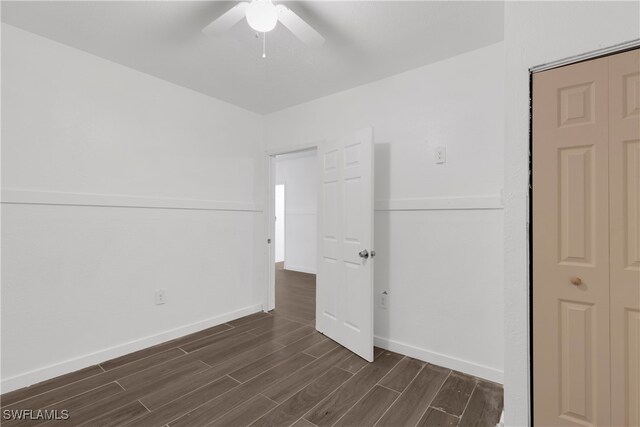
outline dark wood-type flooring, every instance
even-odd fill
[[[2,426],[26,425],[101,426],[319,426],[493,426],[498,422],[502,408],[502,388],[495,384],[381,349],[376,349],[374,362],[370,364],[314,330],[306,309],[281,307],[274,314],[258,313],[31,386],[2,395],[0,401],[3,410],[38,409],[69,410],[69,419],[64,421],[3,421]]]
[[[280,316],[296,321],[307,324],[315,325],[315,314],[316,306],[315,302],[316,290],[316,276],[313,274],[284,270],[284,263],[280,262],[276,264],[276,271],[275,283],[276,309],[273,314]]]

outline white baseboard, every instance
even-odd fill
[[[296,266],[291,265],[286,263],[286,261],[285,260],[284,269],[287,270],[299,272],[311,274],[316,274],[316,271],[308,268]]]
[[[422,348],[417,347],[404,343],[377,336],[374,339],[375,346],[388,350],[402,354],[430,363],[458,371],[494,382],[502,384],[504,379],[504,372],[490,367],[438,353]]]
[[[240,309],[204,320],[179,327],[95,352],[24,373],[0,381],[0,392],[4,393],[34,384],[49,379],[85,368],[118,357],[205,329],[258,312],[262,310],[262,303]]]

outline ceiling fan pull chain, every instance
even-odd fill
[[[263,33],[263,51],[262,58],[266,58],[266,33],[267,32]]]

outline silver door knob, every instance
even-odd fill
[[[365,259],[369,257],[369,253],[366,249],[364,250],[363,250],[359,252],[359,256],[362,258],[366,258]]]

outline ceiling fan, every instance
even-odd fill
[[[285,6],[281,4],[274,5],[272,0],[252,0],[249,2],[240,2],[209,24],[202,30],[205,34],[212,35],[219,35],[228,30],[241,20],[242,18],[246,18],[248,25],[257,32],[266,33],[274,29],[279,21],[282,24],[299,39],[310,47],[316,47],[321,45],[325,42],[325,38],[295,13]]]

